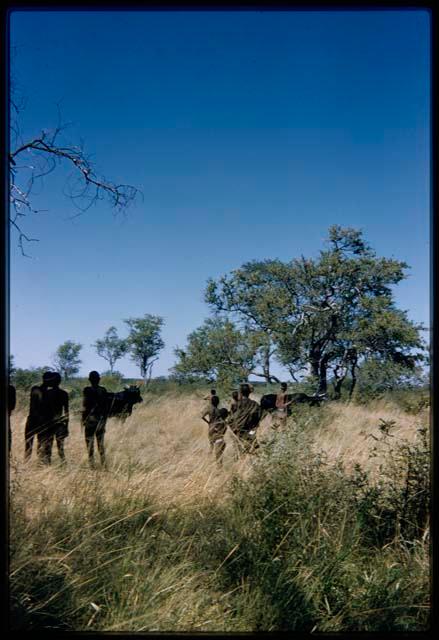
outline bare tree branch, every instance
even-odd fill
[[[58,165],[70,166],[72,171],[66,182],[64,193],[79,211],[78,215],[82,214],[98,201],[105,199],[109,202],[111,207],[119,211],[126,210],[142,192],[131,185],[117,183],[97,174],[92,163],[85,153],[83,145],[77,146],[66,143],[60,138],[69,124],[62,124],[60,105],[57,105],[58,123],[52,131],[42,130],[38,136],[26,141],[22,139],[18,117],[25,104],[18,101],[15,97],[11,102],[11,131],[15,147],[9,152],[10,194],[10,225],[15,228],[19,235],[18,243],[23,255],[26,255],[23,248],[23,242],[37,241],[35,238],[29,238],[22,228],[23,220],[28,214],[36,214],[42,211],[32,207],[31,196],[37,182],[54,171]]]

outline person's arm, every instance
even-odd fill
[[[209,409],[207,408],[205,409],[204,409],[200,415],[201,419],[207,423],[207,424],[211,424],[210,423],[207,419],[206,421],[206,415],[209,415]]]
[[[82,404],[81,423],[83,427],[84,425],[87,417],[90,411],[89,402],[88,391],[87,387],[83,389],[83,400]]]
[[[67,392],[64,392],[63,411],[64,412],[63,419],[66,425],[67,426],[68,426],[69,418],[69,396]]]
[[[30,415],[34,415],[34,414],[38,413],[38,410],[41,398],[41,388],[37,385],[36,385],[32,387],[30,394],[30,404],[29,411]]]

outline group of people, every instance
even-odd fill
[[[25,426],[25,462],[31,458],[35,436],[37,440],[37,455],[42,464],[51,464],[53,446],[55,441],[61,462],[65,463],[64,443],[69,434],[69,394],[60,387],[62,377],[58,372],[46,371],[41,384],[33,386],[30,393],[30,407]],[[201,417],[208,425],[208,436],[210,447],[218,463],[222,464],[223,454],[226,446],[225,437],[228,427],[233,435],[237,458],[243,454],[255,452],[260,446],[255,435],[262,416],[261,406],[249,397],[254,389],[249,383],[242,383],[238,391],[233,391],[230,409],[220,408],[220,400],[215,389],[211,389],[208,406],[203,410]],[[81,417],[81,422],[84,432],[89,464],[94,468],[94,444],[96,439],[101,465],[106,468],[104,438],[109,409],[108,393],[104,387],[100,386],[100,374],[96,371],[91,371],[88,378],[91,385],[84,387]],[[276,397],[276,407],[273,423],[274,428],[285,425],[290,411],[286,383],[282,383],[280,390]],[[9,416],[15,407],[15,388],[10,384],[9,391]],[[11,434],[9,430],[9,449],[11,444]]]
[[[215,389],[211,390],[209,405],[202,410],[201,417],[208,425],[208,437],[211,451],[215,456],[216,461],[221,465],[226,444],[225,437],[228,427],[234,436],[235,450],[237,458],[246,453],[253,453],[260,447],[256,437],[256,432],[262,417],[262,411],[260,405],[249,397],[253,391],[253,387],[248,383],[242,383],[238,391],[232,391],[232,400],[229,411],[225,408],[219,408],[220,401]],[[287,384],[282,382],[280,391],[276,397],[276,409],[273,424],[274,429],[285,425],[290,411],[290,403],[287,398]]]
[[[42,383],[31,388],[29,413],[25,425],[25,462],[31,458],[35,436],[37,440],[37,455],[42,464],[51,464],[53,445],[55,441],[61,462],[65,463],[64,443],[69,434],[69,396],[67,392],[60,388],[61,376],[58,372],[46,371],[43,375]],[[108,402],[106,389],[99,385],[101,375],[96,371],[91,371],[88,378],[91,385],[83,388],[83,398],[81,418],[81,423],[84,430],[89,462],[90,466],[94,468],[94,441],[96,440],[102,466],[106,466],[104,439],[106,423],[108,415]]]

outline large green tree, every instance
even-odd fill
[[[130,318],[124,321],[129,326],[129,333],[127,341],[132,360],[140,367],[140,374],[146,382],[151,379],[153,363],[158,359],[158,353],[164,348],[165,344],[160,334],[164,323],[163,317],[146,314],[140,318]]]
[[[127,340],[118,337],[117,330],[113,325],[106,331],[104,338],[96,340],[96,341],[93,345],[98,355],[107,361],[109,364],[111,375],[113,372],[115,363],[127,353],[129,346]]]
[[[277,347],[277,359],[292,372],[308,372],[314,381],[316,393],[326,393],[329,374],[334,378],[336,395],[340,394],[341,387],[348,373],[351,383],[350,394],[354,390],[357,370],[362,361],[371,356],[400,363],[409,367],[421,359],[424,346],[420,331],[422,327],[411,322],[406,313],[395,307],[392,288],[406,277],[407,264],[398,260],[379,257],[366,242],[361,231],[335,225],[329,228],[327,246],[315,259],[302,256],[285,263],[279,260],[252,261],[218,280],[208,280],[205,296],[208,303],[215,312],[222,312],[256,331],[263,331]]]
[[[82,345],[73,341],[69,340],[58,347],[53,359],[53,362],[56,369],[66,380],[78,373],[81,362],[79,355],[82,348]]]
[[[214,317],[206,320],[201,327],[189,334],[186,349],[176,348],[175,353],[177,360],[172,372],[179,378],[192,381],[197,379],[213,382],[223,389],[229,391],[241,382],[246,381],[251,374],[263,376],[263,373],[254,372],[258,362],[258,353],[261,347],[261,337],[255,332],[251,334],[241,331],[229,320],[219,317]],[[264,342],[262,347],[267,347]]]

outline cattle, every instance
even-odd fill
[[[290,406],[297,404],[306,403],[312,406],[319,406],[321,402],[326,399],[326,394],[318,394],[311,396],[302,392],[287,394],[285,394],[288,402],[292,401]],[[264,414],[273,412],[276,408],[276,402],[277,394],[266,394],[261,397],[260,404],[263,416]]]
[[[108,391],[108,411],[107,416],[108,418],[115,417],[119,419],[123,422],[132,414],[132,409],[134,405],[143,401],[143,400],[140,394],[140,388],[134,384],[128,387],[125,387],[123,391],[112,393]]]

